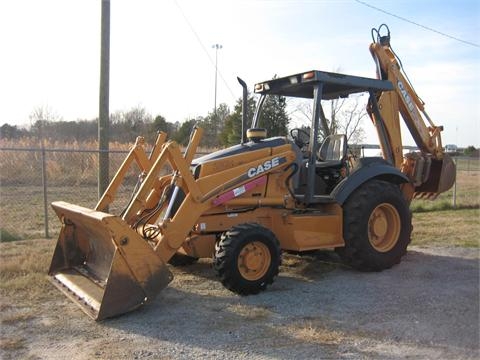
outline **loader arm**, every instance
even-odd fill
[[[183,244],[203,214],[220,205],[234,200],[249,189],[266,185],[270,174],[282,173],[297,157],[288,144],[274,152],[269,148],[236,155],[236,166],[227,166],[205,176],[195,177],[190,166],[203,131],[199,128],[194,131],[184,155],[175,141],[164,142],[164,136],[160,136],[149,159],[143,149],[143,140],[139,138],[94,210],[63,202],[54,202],[52,206],[63,224],[49,271],[50,280],[89,315],[98,320],[128,312],[153,299],[173,278],[166,264]],[[128,168],[136,162],[142,173],[140,186],[126,208],[120,216],[104,212],[115,197],[115,193]],[[266,199],[282,205],[286,198]],[[171,168],[171,174],[161,175],[165,167]]]
[[[116,194],[129,169],[134,162],[136,163],[141,171],[141,176],[149,171],[152,165],[152,160],[157,158],[167,137],[167,134],[163,132],[159,132],[153,149],[149,158],[144,149],[145,141],[143,137],[137,137],[134,146],[132,146],[127,156],[121,165],[104,193],[94,209],[100,211],[105,211],[108,207],[115,199]]]

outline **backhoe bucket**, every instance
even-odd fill
[[[422,185],[415,188],[415,197],[420,198],[426,197],[429,198],[434,198],[439,195],[439,194],[448,190],[452,187],[456,179],[456,167],[451,157],[447,153],[443,154],[443,159],[439,160],[431,159],[431,165],[429,171],[425,176]]]
[[[76,303],[93,319],[100,320],[133,310],[155,297],[174,277],[152,247],[122,220],[117,216],[93,210],[64,202],[53,202],[52,206],[63,224],[55,250],[49,271],[49,277],[52,283]]]

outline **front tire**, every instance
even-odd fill
[[[361,185],[348,199],[343,206],[344,223],[343,229],[344,233],[345,247],[335,249],[343,261],[354,268],[364,271],[378,271],[389,268],[398,263],[406,252],[410,239],[412,230],[411,213],[407,203],[398,185],[379,180],[371,180]]]
[[[274,234],[269,230],[259,224],[249,223],[236,226],[223,234],[216,245],[213,262],[213,266],[223,285],[230,290],[242,295],[255,294],[265,289],[268,285],[273,283],[275,277],[278,273],[281,260],[281,251],[279,243]]]

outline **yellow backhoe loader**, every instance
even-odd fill
[[[309,71],[258,83],[254,90],[260,97],[252,123],[248,131],[246,110],[247,88],[242,80],[244,104],[241,141],[238,145],[195,158],[203,129],[195,128],[185,152],[164,133],[159,134],[152,152],[148,155],[143,139],[139,137],[95,208],[91,209],[63,202],[54,202],[52,206],[63,224],[49,271],[50,280],[94,319],[99,320],[128,312],[153,299],[173,278],[167,263],[188,263],[200,258],[213,258],[213,267],[225,287],[239,294],[256,294],[272,283],[279,270],[282,250],[301,252],[327,248],[335,249],[346,263],[360,270],[375,271],[389,268],[400,261],[410,241],[412,227],[409,205],[414,196],[433,198],[451,187],[455,179],[454,163],[442,150],[441,135],[442,127],[435,126],[424,110],[424,105],[407,80],[397,59],[390,46],[390,34],[380,36],[383,25],[372,32],[374,38],[370,50],[377,65],[378,79],[373,79],[320,71]],[[353,159],[347,155],[346,135],[330,135],[319,144],[319,124],[324,118],[321,101],[336,99],[363,92],[369,93],[368,112],[379,136],[383,157]],[[261,126],[263,105],[266,96],[279,96],[313,99],[313,111],[310,130],[292,129],[289,137],[267,137]],[[108,212],[129,169],[136,164],[141,170],[141,180],[126,208],[119,215]],[[407,125],[421,151],[403,156],[399,113]]]

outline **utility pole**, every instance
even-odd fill
[[[99,145],[99,160],[98,183],[98,198],[100,199],[107,188],[109,184],[109,75],[110,35],[110,0],[101,0],[101,48],[100,71],[99,107],[98,133]]]
[[[218,63],[218,50],[221,49],[222,49],[222,45],[218,44],[215,44],[211,47],[215,49],[215,87],[214,106],[214,110],[215,118],[217,115],[217,83]]]

